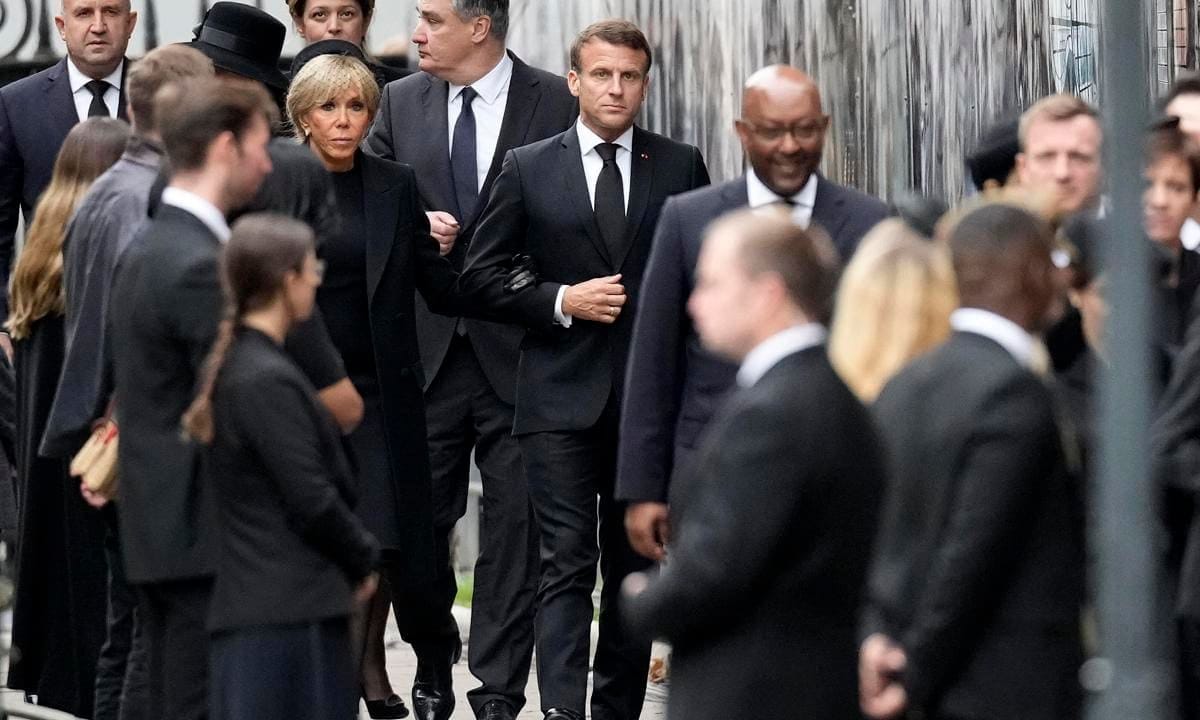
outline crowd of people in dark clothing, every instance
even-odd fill
[[[1052,95],[989,128],[966,161],[976,192],[956,207],[915,195],[884,202],[820,174],[829,122],[816,80],[798,68],[771,64],[747,77],[733,130],[745,151],[745,174],[713,184],[700,150],[636,125],[653,69],[653,47],[635,23],[608,19],[583,28],[570,48],[567,78],[529,66],[506,47],[509,0],[418,0],[418,70],[408,74],[377,63],[364,48],[374,0],[286,0],[296,30],[307,43],[286,75],[277,69],[288,28],[247,3],[215,2],[190,41],[124,57],[137,17],[128,0],[63,0],[56,25],[69,54],[53,67],[0,89],[0,272],[9,287],[0,366],[0,447],[16,481],[0,504],[17,582],[8,683],[33,702],[95,720],[370,718],[450,719],[458,703],[452,672],[465,650],[454,613],[453,527],[465,514],[472,461],[482,477],[481,551],[475,566],[467,662],[478,684],[462,696],[479,720],[513,719],[524,707],[533,663],[546,720],[635,720],[642,712],[653,639],[670,643],[668,718],[1066,719],[1082,716],[1081,665],[1097,652],[1086,533],[1096,443],[1094,385],[1107,360],[1103,142],[1099,112],[1075,96]],[[1181,76],[1146,129],[1143,207],[1155,307],[1151,357],[1158,404],[1150,444],[1172,629],[1180,718],[1200,718],[1200,333],[1193,327],[1200,271],[1200,76]],[[391,618],[418,661],[407,703],[388,678],[383,634]],[[80,478],[81,452],[116,442],[114,472]]]

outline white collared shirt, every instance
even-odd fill
[[[808,323],[801,325],[797,325],[777,333],[759,344],[746,355],[737,373],[736,379],[739,386],[750,387],[757,383],[765,374],[786,357],[821,344],[826,341],[827,331],[823,326],[817,323]]]
[[[1188,218],[1184,223],[1181,229],[1180,239],[1184,248],[1188,250],[1195,251],[1200,248],[1200,224],[1194,218]]]
[[[753,169],[748,169],[746,173],[748,204],[751,209],[784,202],[789,199],[794,204],[791,209],[793,222],[800,227],[807,229],[811,221],[816,199],[818,180],[816,172],[812,173],[806,183],[801,190],[790,198],[783,198],[768,188],[756,174]]]
[[[576,125],[585,176],[591,204],[594,210],[596,187],[604,162],[596,150],[596,146],[605,142],[579,119]],[[632,126],[613,142],[619,146],[616,155],[616,162],[621,173],[625,207],[628,214],[631,178],[633,126]],[[561,285],[557,294],[554,309],[555,322],[564,327],[571,327],[573,318],[562,311],[562,303],[567,286]]]
[[[977,308],[959,308],[950,315],[950,325],[955,331],[966,332],[983,336],[996,342],[1012,355],[1022,367],[1036,371],[1044,369],[1037,367],[1042,361],[1038,354],[1045,353],[1040,342],[1014,322],[993,312]]]
[[[581,118],[576,124],[585,175],[591,203],[594,210],[596,187],[599,176],[603,168],[604,163],[595,146],[606,142],[583,123]],[[633,126],[632,126],[613,142],[619,147],[616,153],[616,162],[621,175],[626,212],[628,212],[631,180]]]
[[[92,93],[85,87],[87,83],[93,80],[77,68],[68,55],[67,68],[69,81],[77,114],[80,122],[86,121],[93,98]],[[113,73],[102,79],[110,85],[103,97],[105,104],[108,108],[110,117],[117,118],[120,98],[120,90],[124,66],[123,59]]]
[[[477,190],[482,188],[494,157],[506,109],[513,68],[513,60],[505,53],[499,63],[483,77],[470,85],[478,94],[472,105],[476,128]],[[453,150],[454,130],[462,109],[462,90],[467,86],[449,84],[447,114],[450,152]]]
[[[173,206],[183,210],[197,217],[218,239],[223,244],[228,242],[231,232],[224,214],[214,205],[207,200],[195,194],[177,187],[169,186],[163,190],[161,198],[162,204]]]

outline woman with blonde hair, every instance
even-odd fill
[[[38,696],[38,703],[82,717],[92,717],[95,666],[105,634],[107,568],[103,545],[106,530],[101,515],[86,504],[68,474],[65,460],[39,457],[38,451],[61,370],[64,354],[63,240],[72,214],[95,180],[120,157],[131,134],[128,124],[110,118],[93,118],[72,128],[57,157],[50,183],[41,197],[12,276],[7,327],[13,339],[16,382],[16,449],[19,525],[16,598],[13,625],[13,650],[9,686]]]
[[[952,267],[945,249],[900,219],[889,219],[880,223],[865,237],[844,272],[837,296],[829,344],[831,361],[848,386],[866,403],[873,402],[890,378],[912,359],[942,342],[950,333],[949,316],[958,304]]]

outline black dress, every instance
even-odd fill
[[[401,544],[396,492],[389,461],[385,418],[375,359],[375,350],[371,332],[366,270],[366,221],[361,163],[356,163],[353,169],[339,173],[332,173],[341,221],[340,231],[326,238],[320,251],[327,270],[318,294],[318,304],[334,344],[340,351],[347,373],[364,402],[364,419],[347,440],[358,467],[358,502],[356,512],[385,549],[396,550]]]
[[[65,355],[63,316],[53,315],[35,322],[30,336],[15,343],[17,430],[16,447],[20,513],[19,550],[16,566],[16,596],[13,623],[13,651],[8,686],[38,697],[38,703],[86,718],[92,714],[96,662],[105,637],[107,567],[104,552],[105,525],[101,513],[87,506],[78,491],[78,481],[69,476],[65,460],[42,458],[37,455]]]

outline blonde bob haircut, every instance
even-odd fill
[[[829,344],[830,361],[852,391],[865,403],[873,402],[889,380],[910,361],[944,341],[950,334],[949,316],[957,306],[958,300],[952,265],[947,248],[913,230],[901,219],[888,219],[879,224],[867,234],[844,271],[837,294]]]
[[[357,90],[368,111],[369,121],[373,121],[380,103],[380,91],[376,78],[367,66],[356,58],[340,55],[323,55],[315,58],[304,65],[293,79],[287,96],[286,109],[296,135],[302,142],[308,139],[300,125],[310,112],[325,103],[333,100],[347,89]]]

